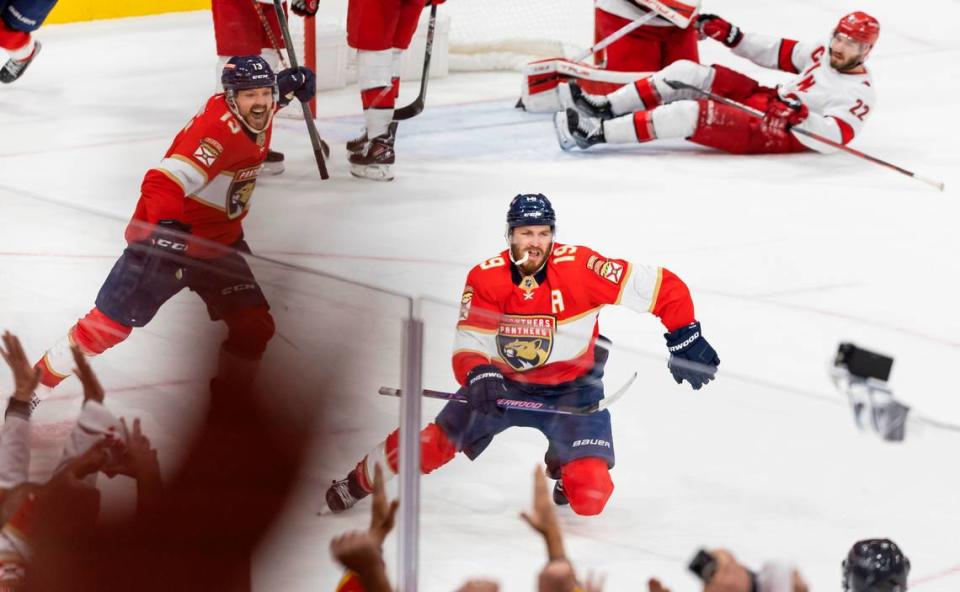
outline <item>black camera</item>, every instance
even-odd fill
[[[716,559],[710,553],[703,549],[700,549],[690,562],[688,566],[689,570],[695,574],[699,579],[705,583],[709,582],[716,570]]]

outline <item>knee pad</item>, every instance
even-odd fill
[[[421,430],[420,437],[421,453],[420,458],[422,474],[428,474],[450,461],[456,455],[456,448],[443,430],[436,423],[432,423]],[[394,430],[387,438],[384,445],[386,461],[393,474],[398,472],[399,430]]]
[[[710,67],[688,60],[679,60],[672,63],[665,68],[651,76],[651,79],[664,102],[669,102],[674,100],[696,98],[694,91],[674,89],[666,84],[665,80],[678,80],[701,89],[709,89],[715,75],[714,70]]]
[[[273,318],[266,306],[255,306],[238,309],[225,314],[223,318],[229,329],[229,334],[224,346],[230,353],[241,357],[259,359],[265,351],[267,344],[274,334],[275,326]]]
[[[606,461],[599,458],[589,457],[575,460],[563,466],[561,470],[561,477],[565,494],[574,512],[580,515],[597,515],[602,511],[613,491],[614,487]]]
[[[713,92],[722,96],[737,100],[742,100],[756,92],[759,87],[759,83],[755,80],[747,76],[729,68],[718,65],[714,65],[706,69],[713,71],[713,77],[712,81],[709,85],[701,88],[708,88]]]
[[[681,100],[659,107],[650,113],[652,123],[656,138],[663,139],[672,138],[683,139],[692,136],[697,129],[700,108],[697,101]]]

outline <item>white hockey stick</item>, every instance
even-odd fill
[[[597,43],[589,49],[573,58],[574,61],[584,61],[593,54],[602,50],[658,16],[656,12],[652,11],[635,20],[630,22]]]
[[[498,399],[497,404],[500,408],[564,415],[591,415],[609,407],[626,393],[635,381],[638,373],[634,372],[627,382],[613,394],[597,402],[581,406],[563,406],[535,401],[504,398]],[[465,398],[454,393],[424,389],[422,393],[423,397],[467,403]],[[400,397],[402,393],[400,389],[385,387],[381,387],[378,391],[380,395]]]

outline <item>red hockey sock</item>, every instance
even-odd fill
[[[652,77],[638,79],[634,84],[637,92],[646,110],[651,110],[662,104],[660,95],[653,83]]]
[[[35,366],[41,369],[41,384],[51,388],[56,386],[72,373],[73,363],[70,346],[77,345],[86,356],[98,355],[107,349],[123,341],[131,333],[132,328],[121,324],[111,319],[94,307],[89,313],[82,318],[69,330],[66,338],[47,351],[44,356]]]
[[[395,102],[399,96],[400,86],[400,78],[395,75],[392,79],[392,96],[395,105]]]
[[[652,120],[652,111],[638,111],[633,114],[634,128],[638,142],[644,142],[656,139],[656,136]]]
[[[590,457],[575,460],[561,467],[561,473],[564,492],[574,512],[580,515],[595,515],[601,512],[613,491],[614,487],[606,461],[600,458]]]
[[[394,85],[389,86],[371,88],[361,90],[361,101],[364,110],[373,109],[393,109],[395,105],[395,98]]]
[[[8,50],[12,52],[23,48],[30,43],[31,38],[29,33],[14,30],[8,27],[4,22],[0,21],[0,48]]]

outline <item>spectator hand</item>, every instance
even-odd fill
[[[374,570],[383,570],[380,548],[373,536],[368,533],[357,531],[353,531],[335,537],[331,542],[330,546],[333,557],[346,568],[362,576]]]
[[[15,335],[5,331],[2,336],[3,345],[0,349],[0,354],[10,368],[14,379],[14,389],[13,398],[22,402],[29,403],[40,380],[40,369],[30,364],[19,340]]]
[[[648,582],[648,592],[671,592],[669,588],[665,587],[660,581],[652,577]]]
[[[499,592],[499,585],[494,581],[483,579],[471,579],[463,584],[456,592]]]
[[[710,552],[716,561],[716,569],[709,581],[705,584],[703,592],[752,592],[752,578],[750,573],[744,566],[740,565],[731,553],[722,549],[717,549]]]
[[[159,464],[156,450],[152,448],[149,440],[142,432],[140,419],[136,417],[133,421],[132,431],[128,429],[124,418],[120,418],[123,433],[127,434],[127,441],[125,446],[121,446],[121,453],[113,456],[108,464],[103,468],[103,472],[111,478],[118,474],[124,475],[137,479],[148,473],[154,474],[159,473]]]
[[[531,513],[521,512],[521,517],[535,530],[543,536],[547,545],[548,557],[551,561],[558,560],[565,560],[565,552],[563,547],[561,531],[557,521],[553,503],[549,494],[544,473],[541,467],[536,466],[534,476],[533,508]]]
[[[396,512],[399,504],[399,499],[388,502],[385,490],[382,466],[376,463],[373,487],[371,519],[369,534],[377,544],[378,548],[382,547],[384,540],[394,526]]]
[[[93,401],[103,404],[104,398],[104,391],[98,379],[89,364],[85,356],[81,351],[78,346],[74,345],[71,350],[76,366],[74,373],[81,382],[83,386],[84,396],[84,402]]]
[[[680,385],[685,378],[693,389],[697,390],[715,378],[717,369],[720,361],[715,350],[702,336],[699,321],[664,334],[670,354],[668,367],[675,381]]]

